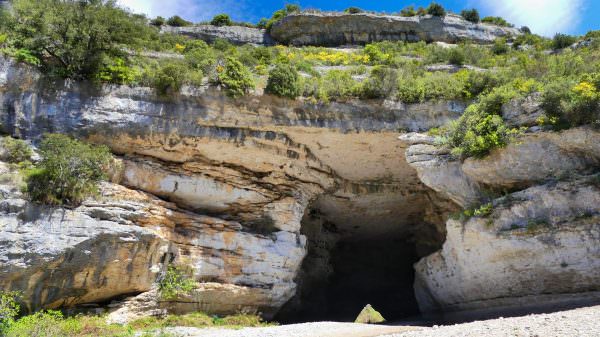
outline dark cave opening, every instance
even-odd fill
[[[298,285],[296,295],[286,304],[274,319],[284,324],[318,321],[353,322],[365,305],[370,304],[389,322],[395,322],[419,319],[420,313],[414,292],[414,283],[415,273],[413,265],[421,258],[441,248],[445,237],[445,231],[440,231],[440,227],[426,221],[420,214],[407,218],[390,218],[385,224],[365,221],[362,227],[343,225],[348,223],[326,214],[322,208],[314,207],[307,214],[303,220],[303,233],[308,239],[308,252],[296,281]]]
[[[308,288],[302,289],[300,309],[294,313],[292,321],[316,321],[321,320],[344,321],[353,321],[365,305],[370,304],[377,310],[389,321],[393,321],[412,316],[419,315],[419,311],[413,290],[414,272],[412,264],[417,261],[418,257],[415,252],[414,245],[401,238],[387,238],[379,240],[363,241],[339,241],[330,253],[329,263],[331,267],[329,277],[317,281]]]

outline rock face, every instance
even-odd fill
[[[101,196],[72,209],[48,208],[30,203],[19,191],[20,180],[12,166],[0,163],[0,288],[24,292],[26,309],[52,308],[125,299],[110,317],[117,323],[140,316],[201,310],[213,313],[259,312],[269,318],[279,312],[337,313],[347,311],[351,320],[366,303],[372,303],[389,318],[418,314],[417,303],[424,312],[511,308],[527,303],[537,306],[571,303],[598,297],[600,195],[597,172],[600,164],[599,131],[584,126],[560,132],[530,132],[503,149],[494,150],[487,158],[457,161],[431,137],[413,132],[428,130],[459,117],[466,106],[458,101],[408,105],[391,101],[351,101],[320,104],[253,95],[231,100],[214,88],[187,88],[173,102],[159,98],[150,89],[113,86],[98,88],[86,83],[48,83],[34,70],[0,58],[0,130],[36,142],[44,132],[59,132],[110,147],[123,164],[114,170],[114,182],[101,185]],[[169,301],[161,298],[156,286],[169,264],[185,267],[196,284],[195,290]],[[530,126],[541,112],[535,98],[508,104],[502,113],[511,126]],[[491,208],[486,216],[448,221],[451,213],[490,202]],[[398,129],[410,131],[398,140]]]
[[[145,88],[115,87],[96,88],[85,83],[55,83],[48,88],[35,71],[3,59],[0,63],[0,121],[3,131],[22,138],[38,140],[44,132],[59,132],[107,145],[122,159],[123,165],[115,184],[105,188],[122,191],[102,202],[91,200],[71,211],[78,220],[91,218],[90,227],[101,221],[122,224],[130,231],[143,233],[156,245],[143,249],[144,283],[96,292],[81,283],[65,288],[48,300],[40,300],[41,292],[55,282],[43,277],[30,292],[24,283],[11,282],[8,278],[21,277],[46,266],[36,262],[0,277],[0,282],[10,289],[25,288],[31,295],[31,310],[64,302],[69,305],[111,300],[134,295],[113,316],[114,321],[122,321],[147,313],[180,312],[203,310],[212,313],[259,312],[270,318],[302,287],[308,286],[303,275],[314,273],[320,266],[332,271],[329,249],[323,250],[302,265],[308,250],[317,251],[325,239],[324,247],[334,247],[338,241],[398,237],[428,253],[441,246],[445,208],[441,211],[431,206],[432,202],[447,204],[419,181],[416,172],[404,160],[405,143],[396,141],[398,129],[426,130],[458,117],[465,108],[459,101],[410,105],[389,101],[353,101],[324,104],[284,100],[268,96],[250,96],[234,101],[213,88],[186,89],[176,102],[162,100]],[[152,292],[167,264],[182,265],[192,270],[197,286],[194,291],[172,302],[160,301]],[[32,236],[40,233],[35,224],[23,220],[22,211],[11,206],[5,215],[16,228],[1,227],[5,235],[21,233],[19,228],[29,228]],[[90,267],[79,263],[68,267],[72,274],[85,273]],[[120,238],[131,234],[113,233],[115,243],[112,251],[119,252]],[[14,251],[17,240],[5,240],[5,251]],[[317,216],[321,225],[313,231],[308,223]],[[61,260],[63,251],[51,255],[50,261]],[[121,273],[129,273],[125,263],[114,263],[122,267]],[[63,301],[84,293],[88,295],[69,302]],[[94,242],[94,237],[82,236],[83,242]],[[103,274],[103,264],[98,261],[97,273]],[[52,218],[52,225],[60,226],[60,220]],[[13,259],[6,253],[3,262]],[[105,255],[111,262],[118,259]],[[320,235],[329,230],[333,235]]]
[[[425,312],[444,311],[478,311],[487,312],[533,308],[537,309],[563,305],[571,305],[600,299],[600,283],[597,267],[600,262],[597,246],[599,236],[598,227],[600,210],[598,182],[598,141],[600,133],[590,128],[583,127],[557,132],[542,132],[526,134],[505,148],[495,150],[483,159],[468,159],[462,163],[449,157],[446,150],[431,145],[433,139],[417,134],[402,136],[412,145],[407,151],[407,160],[417,170],[422,181],[435,190],[447,196],[464,207],[476,207],[490,201],[493,209],[489,215],[461,221],[449,220],[446,225],[447,237],[442,250],[423,259],[415,265],[416,272],[415,291],[420,308]],[[511,106],[520,106],[517,101]],[[521,121],[527,125],[527,118]]]
[[[473,24],[455,15],[448,15],[443,18],[430,16],[412,17],[388,16],[363,13],[356,14],[340,13],[302,13],[289,15],[274,25],[271,31],[271,35],[277,42],[294,45],[306,45],[335,46],[364,44],[381,41],[434,41],[454,43],[464,40],[469,40],[479,43],[490,43],[500,37],[522,34],[516,29],[483,24]]]
[[[28,310],[69,306],[84,303],[100,302],[122,296],[150,291],[166,264],[184,265],[191,269],[196,280],[212,280],[198,286],[185,302],[158,301],[154,309],[170,309],[175,312],[195,309],[218,313],[229,313],[241,311],[260,311],[267,315],[282,305],[294,294],[295,286],[293,279],[305,253],[306,240],[301,236],[288,232],[276,232],[270,235],[260,235],[242,232],[240,224],[187,212],[147,194],[109,183],[102,184],[99,200],[88,200],[76,209],[48,208],[30,204],[10,183],[0,186],[6,193],[0,202],[0,265],[2,289],[22,291]]]
[[[420,307],[424,312],[493,309],[513,310],[528,307],[546,307],[587,301],[593,298],[600,299],[600,251],[598,247],[600,212],[600,190],[587,179],[573,182],[536,186],[494,201],[494,211],[487,217],[471,219],[465,222],[449,220],[447,224],[447,239],[442,250],[422,260],[415,266],[417,273],[415,288]]]
[[[194,26],[181,27],[163,26],[161,28],[161,32],[177,34],[188,36],[209,42],[213,42],[217,39],[224,39],[234,44],[274,45],[274,41],[267,32],[263,29],[252,28],[239,26],[227,26],[223,27],[208,25],[196,25]]]

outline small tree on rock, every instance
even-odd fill
[[[437,3],[433,2],[432,2],[427,9],[427,14],[434,16],[442,17],[446,16],[446,11],[443,6]]]
[[[219,14],[215,16],[214,16],[212,20],[211,21],[211,25],[218,26],[230,26],[232,25],[232,21],[229,15],[225,14]]]

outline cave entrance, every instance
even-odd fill
[[[365,305],[370,304],[390,322],[411,320],[420,315],[413,288],[415,273],[413,265],[421,258],[441,248],[445,237],[444,226],[427,221],[426,209],[408,206],[395,214],[383,213],[378,217],[368,212],[352,212],[338,203],[333,205],[330,198],[318,200],[309,209],[305,215],[302,223],[303,233],[308,239],[308,252],[296,281],[298,285],[296,296],[287,303],[275,319],[282,323],[295,323],[315,321],[334,321],[349,322],[353,321]]]

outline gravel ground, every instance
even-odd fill
[[[502,337],[510,336],[521,337],[600,337],[600,306],[596,306],[548,314],[541,314],[510,318],[503,318],[446,326],[436,326],[429,328],[413,327],[368,325],[347,323],[322,322],[287,325],[263,328],[247,328],[239,330],[180,328],[173,328],[166,330],[176,336],[187,337],[373,337],[377,336],[394,337]]]
[[[238,330],[185,328],[181,327],[165,329],[167,332],[179,337],[285,337],[373,337],[412,330],[412,327],[372,325],[348,323],[326,322],[317,322],[313,323],[309,323],[285,325],[262,328],[246,328]]]
[[[587,337],[600,336],[600,306],[596,306],[548,314],[541,314],[510,318],[504,318],[460,324],[449,326],[436,326],[415,331],[390,335],[385,337],[478,337],[482,336],[489,337],[509,336],[528,337]]]

